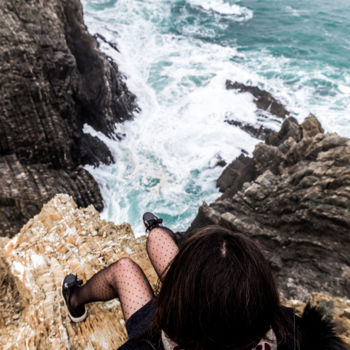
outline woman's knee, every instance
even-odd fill
[[[157,228],[159,227],[152,229],[149,233],[148,237],[147,238],[147,246],[152,243],[158,241],[158,240],[163,238],[164,235],[167,235],[167,232],[162,228]]]
[[[147,250],[149,250],[153,245],[158,246],[160,241],[161,242],[166,242],[170,239],[177,245],[178,245],[174,233],[169,229],[165,227],[159,227],[152,229],[149,234],[147,239],[146,246]]]
[[[110,285],[117,286],[118,286],[120,281],[128,275],[138,266],[132,259],[127,257],[123,257],[118,260],[112,264],[107,268],[108,270],[105,277],[106,277],[107,281]]]
[[[121,258],[113,264],[118,269],[126,270],[132,268],[136,267],[134,266],[138,266],[131,258],[127,257],[124,257],[122,258]]]
[[[127,271],[131,271],[137,267],[139,266],[130,258],[128,257],[123,257],[118,260],[112,264],[107,268],[108,272],[106,276],[109,282],[113,280],[114,281],[122,274],[129,272]]]

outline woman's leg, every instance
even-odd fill
[[[134,261],[129,258],[122,258],[108,267],[98,272],[81,287],[75,288],[70,299],[70,305],[75,308],[90,302],[97,301],[106,301],[118,297],[120,300],[125,321],[133,314],[153,298],[153,291],[147,279],[142,270]]]
[[[150,230],[146,245],[147,252],[151,262],[161,281],[163,281],[165,275],[172,261],[177,254],[179,249],[174,239],[174,233],[170,229],[163,227],[157,227]]]

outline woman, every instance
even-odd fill
[[[172,231],[162,226],[162,220],[150,213],[146,213],[143,218],[148,234],[146,247],[150,260],[162,283],[159,294],[155,297],[148,281],[140,267],[129,258],[123,258],[96,274],[83,286],[76,276],[68,275],[63,282],[62,291],[71,319],[76,322],[84,320],[87,315],[85,304],[95,301],[105,301],[116,297],[120,299],[129,339],[119,350],[139,349],[234,350],[288,350],[305,349],[309,341],[319,349],[325,346],[322,333],[317,327],[324,326],[323,321],[315,322],[315,310],[311,309],[311,320],[297,318],[292,309],[285,308],[280,305],[279,294],[269,264],[256,244],[250,239],[243,235],[218,226],[208,226],[199,230],[186,240],[179,250]],[[331,329],[332,325],[328,323],[330,333],[324,336],[333,341],[334,349],[343,349],[343,344]],[[312,331],[305,333],[309,321],[314,325],[315,339]]]

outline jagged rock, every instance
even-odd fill
[[[295,120],[287,119],[282,127],[281,140],[272,145],[262,144],[257,145],[252,158],[240,157],[226,168],[218,181],[223,195],[209,206],[204,203],[200,208],[197,216],[190,229],[212,223],[219,224],[250,235],[260,243],[266,252],[279,279],[283,293],[286,297],[304,300],[309,297],[312,292],[319,291],[327,292],[337,296],[350,296],[350,140],[335,134],[318,133],[323,130],[314,116],[310,116],[300,127],[296,127]],[[300,133],[300,129],[309,131]]]
[[[254,102],[255,102],[258,108],[263,110],[268,111],[272,114],[277,116],[283,119],[288,116],[290,112],[286,110],[284,106],[278,101],[268,92],[257,87],[244,85],[244,84],[227,80],[226,83],[226,89],[230,90],[232,89],[237,90],[240,92],[248,92],[252,94],[255,98]]]
[[[277,168],[284,156],[280,149],[269,145],[279,146],[291,137],[294,140],[300,140],[302,136],[302,128],[293,117],[289,117],[282,124],[281,129],[278,133],[274,132],[269,133],[264,144],[258,144],[254,152],[254,157],[251,158],[242,154],[225,168],[217,181],[217,186],[223,194],[223,198],[232,196],[235,193],[240,190],[245,182],[249,182],[257,178],[258,170],[260,174],[264,168],[269,168],[275,173],[279,172]],[[282,152],[284,146],[281,146]]]
[[[40,213],[28,222],[16,236],[5,245],[3,253],[0,249],[0,348],[9,349],[116,349],[127,339],[120,305],[117,299],[104,303],[95,303],[87,305],[89,316],[85,322],[75,324],[70,321],[60,291],[63,278],[69,272],[76,273],[85,281],[99,270],[124,256],[129,256],[142,266],[151,283],[155,285],[157,279],[149,261],[146,257],[145,238],[135,239],[130,226],[125,223],[118,226],[100,219],[98,212],[91,206],[85,209],[78,209],[72,198],[67,195],[58,195],[45,205]]]
[[[319,133],[323,133],[324,131],[320,123],[314,115],[310,113],[310,115],[309,116],[305,118],[304,122],[301,124],[302,132],[303,137],[312,137],[318,134]]]
[[[278,133],[274,132],[270,133],[266,138],[265,140],[266,144],[275,146],[279,146],[280,145],[290,137],[292,137],[295,141],[299,142],[302,137],[302,129],[297,122],[295,118],[291,117],[288,117],[283,123],[279,132]]]
[[[47,193],[54,194],[62,190],[61,174],[64,174],[67,192],[73,195],[80,206],[92,203],[100,209],[104,206],[96,183],[88,174],[82,175],[84,171],[76,168],[84,163],[96,165],[101,161],[108,164],[114,160],[105,144],[96,138],[83,133],[82,128],[85,123],[89,124],[99,131],[113,137],[115,123],[130,119],[135,108],[135,96],[129,92],[115,63],[108,57],[99,51],[96,39],[89,35],[83,21],[83,11],[79,0],[26,1],[22,0],[0,1],[0,91],[1,95],[0,114],[0,158],[7,157],[1,160],[0,179],[0,218],[7,218],[0,221],[0,235],[10,236],[18,232],[18,228],[39,211],[43,203],[48,200]],[[10,191],[5,188],[13,177]],[[35,167],[35,178],[31,179],[32,168]],[[82,180],[88,180],[82,189]],[[29,188],[22,187],[22,183],[28,184]],[[24,174],[25,179],[20,179],[20,174]],[[43,187],[46,195],[41,196]]]
[[[232,195],[238,191],[242,187],[243,183],[248,182],[256,178],[256,172],[255,165],[251,158],[242,154],[236,159],[236,160],[226,167],[220,176],[217,181],[217,187],[223,192],[228,196]]]

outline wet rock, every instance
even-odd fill
[[[98,33],[97,33],[93,36],[97,39],[98,39],[103,42],[107,44],[114,50],[119,53],[120,53],[120,52],[116,44],[112,42],[107,40],[102,34]]]
[[[242,155],[226,168],[218,181],[219,188],[223,192],[222,196],[209,206],[204,203],[200,208],[191,228],[195,228],[208,224],[219,224],[247,234],[259,242],[270,258],[285,297],[305,300],[314,292],[327,292],[337,296],[350,296],[350,290],[350,169],[350,140],[335,134],[321,134],[322,129],[315,117],[311,116],[299,127],[295,120],[289,118],[284,123],[274,142],[258,144],[251,159]]]
[[[87,134],[83,134],[79,140],[78,147],[79,156],[82,164],[89,164],[94,166],[98,166],[101,162],[105,164],[110,164],[114,162],[114,159],[110,151],[106,145],[101,140],[94,136]],[[98,147],[91,147],[92,144]]]
[[[15,0],[0,2],[0,90],[1,94],[0,117],[0,219],[0,235],[11,236],[31,217],[38,212],[48,197],[60,192],[63,186],[81,206],[92,203],[100,210],[104,205],[97,185],[93,178],[77,167],[84,164],[96,165],[100,162],[109,163],[114,161],[111,153],[103,142],[92,136],[84,134],[82,130],[85,123],[108,136],[115,137],[114,133],[115,123],[130,119],[136,107],[135,96],[129,92],[115,63],[108,57],[99,51],[97,41],[88,33],[83,21],[83,11],[79,0],[57,0],[40,2],[32,0]],[[66,182],[62,186],[62,177]],[[5,188],[10,184],[11,190]]]
[[[272,129],[266,128],[262,126],[256,127],[251,124],[233,120],[226,120],[224,121],[230,125],[232,125],[238,127],[253,137],[261,140],[265,140],[267,136],[271,133],[275,133]]]
[[[253,86],[249,86],[238,82],[233,82],[227,79],[226,84],[226,89],[230,90],[231,89],[237,90],[240,92],[248,92],[252,94],[255,98],[254,102],[255,102],[258,108],[270,112],[270,113],[283,119],[287,117],[291,113],[286,110],[284,106],[277,100],[268,92],[257,87]]]
[[[262,90],[257,87],[252,86],[248,86],[240,83],[227,80],[226,83],[226,89],[231,90],[231,89],[236,90],[240,92],[247,92],[251,93],[254,97],[254,101],[256,105],[259,110],[266,111],[271,114],[281,119],[284,119],[290,115],[290,114],[281,103],[274,98],[269,92]],[[262,140],[271,140],[271,145],[272,144],[281,140],[283,131],[281,130],[278,136],[276,132],[269,128],[264,127],[263,125],[257,126],[245,122],[234,120],[225,120],[229,124],[238,127],[253,137]],[[260,112],[259,112],[264,119],[267,116]],[[293,131],[289,128],[288,128],[289,132]],[[294,120],[294,118],[289,118],[290,120]],[[301,128],[298,126],[299,130]],[[298,131],[301,133],[301,130]]]
[[[60,292],[62,280],[67,273],[76,273],[85,281],[102,268],[125,256],[129,256],[141,265],[154,287],[157,279],[145,252],[145,238],[135,239],[129,224],[115,225],[100,219],[98,212],[91,206],[84,209],[78,209],[72,198],[67,195],[58,195],[45,205],[39,214],[29,221],[15,237],[6,244],[4,250],[0,249],[0,305],[1,309],[0,320],[0,348],[5,349],[117,349],[127,338],[119,301],[115,299],[106,303],[94,303],[87,306],[89,315],[85,322],[75,324],[70,321]]]

